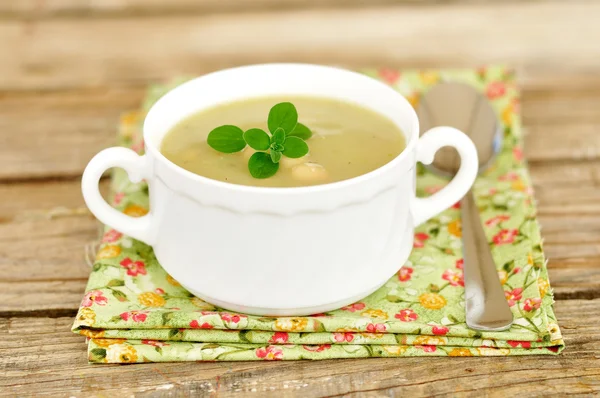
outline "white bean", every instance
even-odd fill
[[[292,177],[300,181],[306,182],[310,182],[323,181],[327,179],[328,175],[327,170],[321,165],[317,163],[311,162],[307,162],[293,167],[292,172]]]

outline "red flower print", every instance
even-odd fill
[[[503,229],[494,236],[492,240],[493,240],[494,244],[499,245],[513,243],[515,238],[518,234],[518,230],[514,229],[511,230]]]
[[[522,270],[518,267],[514,268],[512,272],[514,273],[512,274],[517,274]]]
[[[233,314],[225,313],[221,315],[221,319],[226,322],[233,323],[239,323],[241,319],[246,318],[246,316],[245,315]]]
[[[365,304],[360,302],[359,302],[340,308],[343,310],[352,312],[359,311],[365,308]]]
[[[404,266],[399,270],[398,274],[398,278],[400,282],[405,282],[411,279],[413,271],[413,268],[405,266]]]
[[[502,222],[507,221],[511,218],[510,217],[509,215],[499,215],[494,217],[489,219],[490,220],[485,221],[485,225],[489,227],[493,227],[497,225]]]
[[[399,312],[399,313],[395,315],[395,319],[396,318],[404,322],[410,322],[414,321],[418,319],[418,314],[417,314],[411,309],[404,309]]]
[[[192,320],[189,325],[191,328],[198,329],[213,329],[213,326],[210,324],[206,322],[205,322],[201,324],[196,320]]]
[[[212,311],[198,311],[204,316],[210,315],[214,315],[218,314],[218,312]]]
[[[455,267],[458,269],[463,269],[464,265],[464,260],[463,258],[456,260]]]
[[[553,346],[551,347],[545,347],[550,351],[556,353],[558,352],[559,348],[558,346]]]
[[[130,148],[139,154],[140,154],[143,152],[144,148],[144,140],[142,139],[137,142],[132,144]]]
[[[436,326],[432,326],[432,331],[434,335],[445,335],[449,332],[449,328],[444,326],[440,326],[434,325]]]
[[[102,239],[102,243],[114,242],[118,240],[122,237],[122,233],[119,232],[113,229],[111,229],[105,233]]]
[[[502,181],[516,181],[520,179],[519,175],[515,172],[513,171],[511,171],[499,177],[499,180]]]
[[[488,190],[488,195],[491,196],[495,195],[498,192],[496,188],[490,188],[489,192]]]
[[[451,208],[456,209],[460,209],[461,205],[460,206],[460,201],[456,202]]]
[[[165,293],[163,289],[161,288],[156,288],[155,291],[156,294],[163,295]]]
[[[125,193],[123,192],[117,192],[114,196],[113,202],[117,205],[121,203],[122,199],[125,197]]]
[[[507,343],[514,348],[516,348],[520,345],[522,347],[527,349],[531,348],[531,342],[527,341],[514,341],[511,340],[507,341]]]
[[[287,332],[275,332],[269,341],[269,343],[278,344],[285,344],[288,342],[289,336]]]
[[[381,333],[386,331],[386,325],[384,324],[378,323],[380,324],[376,324],[370,323],[372,324],[368,324],[366,328],[367,332],[374,333]]]
[[[352,342],[354,338],[354,334],[352,333],[348,333],[345,332],[341,333],[334,333],[333,336],[335,341],[338,342]]]
[[[424,247],[424,242],[429,239],[429,235],[425,233],[416,233],[414,236],[414,240],[413,247],[416,248],[420,248]]]
[[[387,83],[391,85],[392,84],[393,84],[398,80],[400,76],[400,72],[396,70],[388,69],[380,69],[378,73],[379,77]]]
[[[489,84],[487,88],[486,93],[489,99],[495,99],[504,95],[506,91],[505,84],[502,82],[493,82]]]
[[[521,148],[517,147],[513,148],[513,157],[516,159],[514,160],[521,161],[523,158],[523,153]]]
[[[130,312],[125,312],[120,314],[120,316],[123,320],[127,321],[131,319],[135,322],[144,322],[147,318],[148,311],[128,311]]]
[[[145,339],[147,340],[142,340],[142,344],[158,347],[168,346],[170,344],[165,343],[165,342],[154,340],[149,340]]]
[[[523,289],[521,288],[516,288],[511,291],[505,291],[505,296],[508,302],[509,306],[511,306],[511,307],[517,303],[522,297],[522,293]]]
[[[432,353],[430,352],[435,352],[437,348],[437,346],[433,345],[417,345],[414,347],[420,348],[425,352]]]
[[[531,312],[536,310],[539,309],[542,301],[540,298],[528,298],[524,300],[523,309],[527,312]]]
[[[147,273],[144,262],[140,261],[133,261],[128,257],[124,259],[120,262],[121,266],[127,269],[127,275],[133,276],[142,275],[146,275]]]
[[[322,345],[303,345],[303,348],[308,351],[317,352],[321,352],[327,349],[331,349],[331,345],[329,344],[324,344]]]
[[[436,193],[442,189],[444,187],[440,186],[428,186],[430,187],[425,187],[424,190],[427,193],[432,194]]]
[[[447,280],[450,285],[453,286],[464,286],[464,276],[462,272],[455,272],[455,271],[451,269],[447,269],[442,275],[442,279]]]
[[[94,290],[87,292],[84,297],[81,304],[84,307],[90,307],[95,303],[98,305],[103,306],[107,304],[108,300],[103,294],[103,292],[99,290]]]
[[[268,346],[266,347],[258,348],[256,351],[256,356],[259,358],[266,360],[279,360],[283,359],[283,351],[279,348],[275,346]]]

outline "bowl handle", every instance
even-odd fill
[[[412,210],[414,225],[417,226],[458,202],[469,190],[475,181],[478,169],[478,159],[476,147],[467,135],[453,127],[436,127],[427,131],[419,140],[417,146],[417,160],[425,164],[433,163],[435,153],[441,148],[447,146],[454,147],[458,152],[461,163],[458,171],[448,185],[438,192],[427,198],[414,198]]]
[[[143,178],[149,179],[147,160],[146,156],[140,156],[133,150],[121,147],[112,147],[104,150],[95,155],[85,169],[82,179],[82,190],[84,199],[89,209],[101,222],[110,226],[120,232],[150,245],[154,244],[153,222],[153,217],[151,213],[140,217],[131,217],[120,212],[109,205],[102,197],[99,190],[99,181],[103,173],[108,169],[114,167],[123,168],[127,173],[130,180],[135,183],[140,182]]]

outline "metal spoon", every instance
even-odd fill
[[[497,331],[509,329],[513,321],[513,316],[498,278],[497,270],[481,222],[473,191],[471,189],[461,201],[461,209],[464,268],[464,277],[466,304],[466,323],[469,328],[486,331]],[[470,137],[478,150],[479,162],[479,173],[484,171],[501,148],[502,132],[495,113],[488,101],[472,87],[462,83],[441,83],[429,91],[421,100],[417,111],[421,125],[421,133],[435,126],[446,125],[460,129]],[[451,176],[455,174],[460,164],[457,154],[452,148],[443,148],[436,156],[431,168],[436,173]]]

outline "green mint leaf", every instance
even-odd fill
[[[293,136],[289,136],[286,140],[284,146],[283,155],[290,158],[299,158],[304,156],[308,153],[309,149],[307,144],[300,138]]]
[[[274,150],[270,151],[270,156],[273,163],[279,163],[280,160],[282,156],[282,152],[278,151],[272,151]]]
[[[246,146],[243,136],[243,131],[238,127],[230,125],[225,125],[213,129],[209,134],[207,138],[207,142],[209,146],[218,151],[226,153],[232,153],[242,151]]]
[[[271,138],[271,144],[277,144],[281,145],[285,142],[286,136],[285,130],[281,128],[277,128],[273,134]]]
[[[292,132],[291,132],[286,135],[291,136],[295,136],[305,140],[309,139],[312,135],[312,132],[308,127],[301,123],[298,123]]]
[[[270,154],[263,152],[255,152],[250,158],[248,162],[248,167],[251,174],[254,178],[262,179],[270,177],[274,175],[277,171],[279,167],[279,163],[274,163],[271,158]]]
[[[278,128],[282,128],[285,132],[289,132],[293,131],[297,124],[298,118],[297,110],[294,105],[288,102],[285,102],[274,105],[271,109],[268,116],[268,128],[270,132],[274,134]]]
[[[259,151],[264,151],[268,149],[270,144],[270,137],[266,132],[261,129],[255,128],[247,130],[243,135],[243,138],[248,145],[252,148]]]

